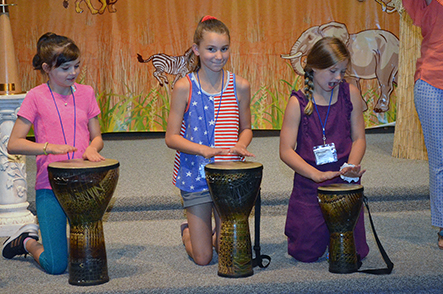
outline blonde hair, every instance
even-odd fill
[[[305,85],[304,92],[305,95],[308,100],[308,103],[305,108],[304,113],[308,115],[312,114],[313,110],[313,103],[314,81],[313,83],[314,75],[314,69],[320,69],[318,70],[326,69],[344,60],[350,60],[350,54],[345,44],[337,38],[333,37],[325,37],[316,42],[307,55],[306,64],[304,68]]]

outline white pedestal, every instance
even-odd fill
[[[29,204],[27,200],[26,161],[24,156],[10,155],[7,151],[7,144],[14,124],[17,117],[17,113],[26,94],[18,94],[16,95],[0,95],[0,236],[9,236],[19,229],[22,225],[35,222],[35,217],[27,208]]]

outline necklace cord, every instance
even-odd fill
[[[213,137],[215,137],[215,132],[216,122],[217,122],[221,106],[223,94],[224,86],[224,70],[222,70],[222,82],[221,86],[220,99],[216,117],[215,116],[214,128],[214,132],[213,130],[212,135],[211,137],[208,130],[208,143],[210,147]],[[202,98],[203,101],[203,89],[202,89],[198,72],[197,70],[197,77],[199,88],[201,94],[200,95]],[[203,111],[205,122],[205,126],[208,127],[207,119],[206,118],[206,113]],[[202,106],[203,108],[203,104],[202,102]]]
[[[53,101],[57,111],[61,127],[64,140],[64,141],[67,146],[67,141],[61,116],[59,109],[55,100],[55,98],[52,90],[49,84],[49,80],[47,83],[47,84],[53,99]],[[74,130],[73,147],[75,147],[76,139],[76,106],[74,93],[71,86],[70,88],[72,97],[73,97],[74,115]],[[74,159],[74,155],[75,151],[73,151],[72,154],[72,159]],[[69,153],[67,153],[68,159],[71,159]]]
[[[322,137],[325,146],[326,142],[325,129],[326,124],[329,114],[331,103],[333,95],[333,90],[332,90],[330,98],[327,112],[324,124],[323,123],[320,116],[315,100],[314,95],[312,95],[312,99],[313,99],[314,106],[318,115],[322,127],[323,139]]]

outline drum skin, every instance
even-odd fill
[[[103,216],[115,190],[119,175],[119,161],[110,159],[98,162],[84,161],[80,159],[76,159],[51,163],[48,167],[49,180],[55,195],[68,218],[70,226],[69,263],[69,283],[74,285],[85,286],[101,284],[109,281],[105,243],[102,221]]]
[[[257,198],[261,183],[263,166],[259,163],[253,162],[242,162],[217,162],[206,165],[205,168],[206,178],[211,196],[215,207],[220,216],[221,222],[220,240],[218,258],[218,275],[224,277],[236,278],[245,277],[253,275],[251,242],[248,218]]]
[[[354,236],[354,229],[363,204],[363,186],[355,184],[331,184],[333,185],[323,186],[318,188],[318,198],[320,207],[330,234],[329,255],[329,271],[333,273],[349,273],[356,272],[359,267],[359,261],[357,257]]]

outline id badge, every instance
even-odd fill
[[[329,163],[332,163],[337,161],[337,153],[334,142],[329,144],[321,145],[313,147],[313,151],[315,156],[316,162],[317,165],[321,165]]]

